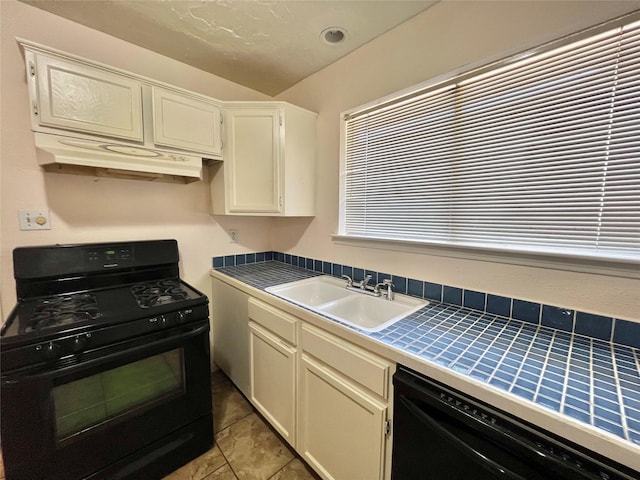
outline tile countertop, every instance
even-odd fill
[[[247,294],[255,294],[257,288],[262,299],[267,299],[280,306],[284,305],[292,312],[306,312],[304,317],[321,326],[335,325],[332,331],[391,360],[408,366],[501,409],[640,472],[640,350],[626,346],[457,306],[430,301],[429,305],[379,332],[371,333],[332,320],[276,297],[263,291],[267,287],[315,276],[319,273],[274,261],[215,269],[211,275],[222,280],[235,279],[235,286],[248,286]]]

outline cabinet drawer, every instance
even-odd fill
[[[248,309],[249,313],[249,318],[293,345],[297,345],[296,330],[296,325],[297,319],[290,315],[260,301],[250,297]]]
[[[355,381],[382,397],[387,399],[390,370],[391,363],[326,332],[307,325],[303,325],[301,343],[303,351],[320,360],[342,374]]]

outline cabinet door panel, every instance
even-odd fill
[[[217,157],[221,155],[220,122],[221,118],[220,109],[217,105],[153,86],[154,143],[159,146],[173,147],[212,155]]]
[[[272,425],[291,445],[295,447],[295,349],[285,344],[274,336],[251,321],[249,325],[250,331],[251,399],[260,412],[269,420]]]
[[[143,141],[141,84],[137,81],[92,67],[44,55],[37,54],[37,66],[39,105],[38,118],[41,125],[114,137]]]
[[[303,354],[301,366],[301,416],[299,420],[300,433],[298,450],[303,456],[325,479],[336,480],[373,480],[382,478],[384,469],[383,457],[385,440],[384,429],[387,407],[364,393],[309,357]]]
[[[280,211],[280,164],[281,148],[279,134],[279,109],[248,109],[246,110],[232,110],[227,112],[226,120],[227,138],[225,149],[232,160],[229,172],[229,212],[271,212],[276,213]]]

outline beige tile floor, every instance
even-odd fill
[[[319,478],[299,459],[290,447],[270,428],[222,371],[218,370],[212,377],[213,411],[216,440],[212,449],[164,478],[164,480],[315,480]]]

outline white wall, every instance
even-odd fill
[[[530,2],[446,1],[440,3],[289,89],[277,97],[318,112],[318,177],[317,192],[318,216],[312,221],[297,219],[278,219],[273,234],[273,249],[418,279],[622,318],[640,321],[640,281],[602,275],[575,273],[561,270],[510,265],[492,262],[457,259],[439,256],[402,253],[333,244],[330,236],[338,229],[340,112],[344,111],[467,65],[485,63],[565,35],[640,7],[640,2],[589,1],[579,2]]]
[[[213,255],[270,250],[269,230],[272,222],[268,219],[210,217],[208,213],[209,198],[208,185],[204,182],[181,185],[44,173],[37,164],[33,136],[30,130],[29,107],[23,57],[15,38],[16,36],[223,100],[268,100],[265,95],[48,13],[13,0],[1,0],[0,5],[1,82],[0,87],[1,114],[0,137],[0,206],[1,245],[0,254],[2,313],[7,316],[15,303],[15,288],[11,252],[17,246],[45,244],[168,238],[177,238],[180,247],[182,276],[200,290],[210,292],[208,273]],[[53,230],[19,232],[17,210],[26,208],[49,208]],[[243,240],[238,244],[230,245],[226,231],[237,227]]]

